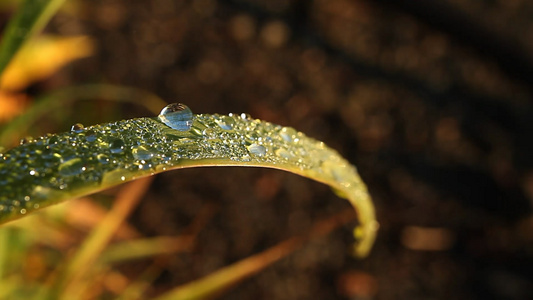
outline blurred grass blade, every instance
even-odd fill
[[[2,40],[0,42],[0,76],[7,66],[24,43],[34,34],[42,29],[59,8],[63,4],[64,0],[24,0],[13,17],[8,24],[2,36]]]
[[[0,299],[13,299],[8,297],[14,293],[12,292],[16,290],[16,289],[24,285],[24,281],[23,277],[18,274],[5,278],[0,278]]]
[[[97,256],[101,253],[115,232],[130,213],[145,193],[152,181],[152,177],[148,177],[133,182],[127,185],[121,190],[113,207],[105,219],[91,233],[68,264],[64,272],[63,271],[57,283],[57,291],[63,294],[64,299],[68,299],[70,289],[75,289],[77,283],[96,260]]]
[[[74,36],[64,37],[48,35],[42,35],[32,39],[21,48],[18,53],[4,71],[0,77],[0,90],[15,91],[21,90],[34,82],[48,77],[65,65],[74,60],[86,57],[92,55],[94,47],[93,41],[88,36]]]
[[[191,247],[193,239],[192,237],[182,236],[184,237],[160,237],[141,239],[119,242],[109,246],[102,254],[99,258],[99,262],[106,265],[119,263],[125,261],[139,259],[158,255],[169,254],[178,252],[187,251]]]
[[[325,235],[342,225],[353,220],[355,216],[352,210],[347,210],[326,220],[320,222],[310,231],[308,235],[295,237],[289,239],[265,251],[247,258],[217,271],[211,273],[203,278],[194,281],[176,288],[154,299],[155,300],[188,300],[213,299],[237,284],[242,281],[257,273],[300,248],[304,243],[311,239],[320,237]]]
[[[157,259],[154,263],[144,270],[140,276],[125,289],[121,292],[119,296],[116,300],[142,300],[147,298],[144,295],[148,289],[152,286],[152,284],[162,272],[168,264],[168,259]]]
[[[8,257],[8,253],[10,248],[9,241],[9,237],[11,230],[11,228],[3,227],[5,228],[0,228],[0,282],[5,279],[5,275]]]

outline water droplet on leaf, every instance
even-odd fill
[[[152,158],[154,154],[147,148],[144,146],[139,146],[132,149],[132,153],[135,159],[140,160],[148,160]]]
[[[235,120],[231,117],[227,116],[223,116],[221,120],[217,121],[217,123],[222,129],[227,130],[231,130],[235,124]]]
[[[245,113],[241,113],[240,115],[241,119],[246,120],[252,120],[252,118],[250,114]]]
[[[99,162],[103,164],[107,164],[109,161],[109,157],[107,155],[103,154],[98,154],[97,157],[96,157]]]
[[[83,162],[80,158],[74,158],[67,161],[66,161],[59,166],[58,170],[61,175],[68,176],[74,176],[82,173],[86,169]]]
[[[281,148],[275,151],[276,155],[277,155],[285,159],[290,159],[294,157],[290,152],[285,149]]]
[[[78,123],[74,124],[71,128],[71,131],[78,133],[82,132],[84,128],[84,125],[80,123]]]
[[[249,149],[250,153],[258,156],[262,156],[266,155],[266,148],[263,146],[255,143],[248,146],[248,151]]]
[[[113,139],[109,144],[109,148],[112,153],[121,153],[124,149],[124,144],[123,140],[116,138],[118,139]]]
[[[161,121],[171,128],[181,131],[188,131],[191,129],[193,122],[193,114],[191,110],[186,105],[179,103],[174,103],[166,106],[160,113],[158,117]]]
[[[96,132],[95,131],[90,129],[91,130],[87,130],[85,134],[85,137],[88,142],[94,142],[97,138]]]
[[[280,134],[283,139],[288,142],[292,142],[296,135],[296,130],[290,127],[284,127],[280,132]]]

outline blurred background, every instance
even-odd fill
[[[0,99],[0,121],[3,126],[43,99],[38,96],[82,84],[109,84],[139,88],[137,104],[108,101],[105,89],[89,96],[73,92],[64,97],[62,107],[46,114],[27,130],[2,141],[8,149],[22,137],[69,130],[74,122],[88,125],[128,118],[156,115],[140,91],[157,95],[167,102],[184,102],[196,113],[246,112],[257,118],[295,128],[333,147],[357,167],[375,202],[380,229],[374,249],[368,258],[358,261],[349,255],[352,223],[310,243],[224,294],[220,299],[533,299],[533,218],[530,213],[533,194],[533,2],[525,0],[395,0],[152,0],[69,0],[46,28],[44,33],[64,38],[85,37],[50,51],[59,57],[54,70],[20,84],[3,82]],[[151,293],[155,294],[204,275],[308,230],[315,222],[349,208],[349,203],[335,196],[326,186],[281,171],[243,168],[201,168],[158,174],[128,222],[145,236],[176,235],[184,232],[200,213],[212,212],[200,231],[192,251],[167,259],[165,269],[152,284]],[[0,26],[5,27],[14,7],[5,4],[0,15]],[[124,274],[136,274],[146,263],[140,262],[122,266]]]

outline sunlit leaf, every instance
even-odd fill
[[[365,256],[372,246],[377,228],[372,202],[365,186],[354,167],[336,152],[321,142],[308,137],[294,129],[251,118],[245,114],[216,115],[193,114],[185,106],[174,104],[164,109],[158,118],[143,118],[127,120],[87,127],[76,125],[71,132],[49,135],[32,140],[1,155],[0,174],[0,184],[4,187],[0,191],[0,220],[3,222],[19,218],[31,212],[68,199],[85,195],[138,178],[173,169],[206,166],[240,166],[273,168],[288,171],[330,185],[341,197],[346,197],[357,211],[360,224],[353,232],[358,242],[354,249],[356,255]]]

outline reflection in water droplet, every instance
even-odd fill
[[[82,132],[84,128],[84,125],[80,123],[78,123],[74,124],[71,128],[71,131],[78,133]]]
[[[132,149],[132,153],[135,159],[140,160],[147,160],[151,159],[154,155],[149,149],[144,146],[139,146]]]
[[[193,122],[193,114],[191,110],[186,105],[179,103],[173,103],[165,107],[160,113],[158,117],[161,121],[171,128],[181,131],[188,131],[191,129]]]
[[[121,153],[124,149],[124,144],[123,140],[119,139],[113,139],[109,144],[109,148],[112,153]]]
[[[86,170],[86,168],[84,165],[83,161],[79,158],[74,158],[67,161],[66,161],[59,166],[58,170],[61,175],[68,176],[74,176],[79,174]]]
[[[254,143],[249,146],[248,147],[248,151],[249,149],[250,153],[258,156],[264,156],[266,153],[266,149],[264,146],[260,145]]]

